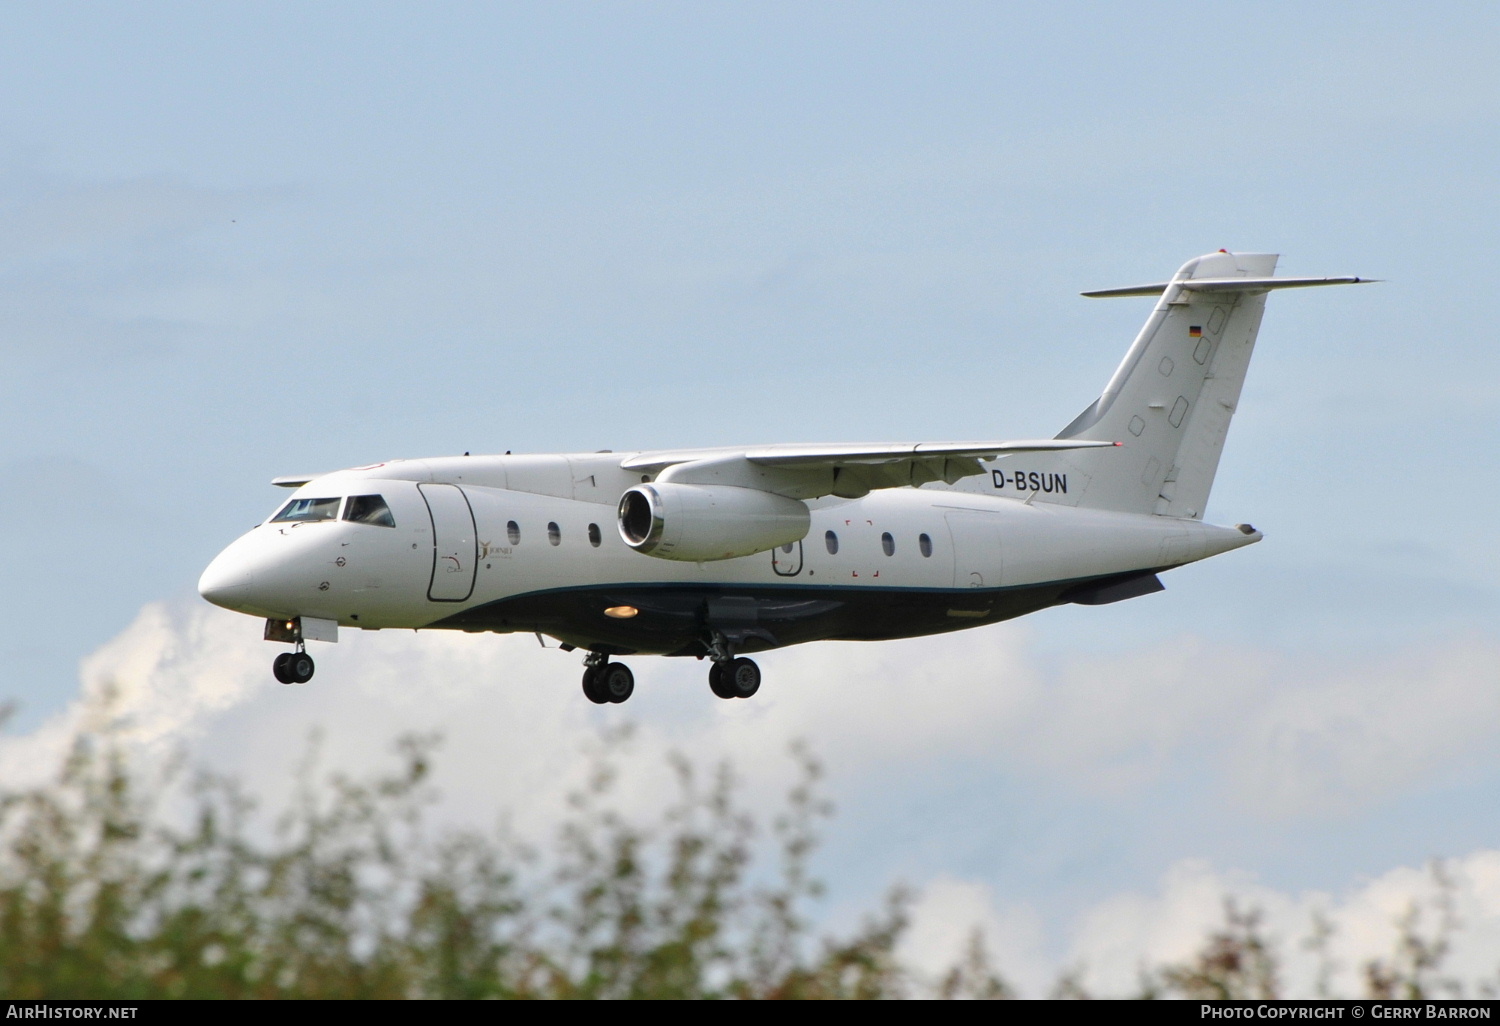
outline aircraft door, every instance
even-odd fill
[[[797,576],[802,569],[803,559],[802,540],[777,547],[771,550],[773,571],[779,576],[788,577]]]
[[[477,562],[476,529],[472,511],[467,498],[459,486],[447,484],[418,484],[429,510],[433,527],[434,548],[433,567],[428,594],[429,600],[454,602],[467,600],[473,592]]]
[[[998,524],[990,515],[978,512],[964,513],[953,512],[945,515],[953,545],[954,555],[953,583],[955,587],[996,587],[1000,585],[1003,565],[1001,537]]]

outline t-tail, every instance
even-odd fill
[[[1082,293],[1088,297],[1160,296],[1153,311],[1101,395],[1056,437],[1060,439],[1095,439],[1123,443],[1115,448],[1078,450],[1027,457],[1025,481],[1066,482],[1068,486],[1035,489],[1034,500],[1093,508],[1197,519],[1202,516],[1256,340],[1268,292],[1275,289],[1367,282],[1357,277],[1311,278],[1273,278],[1277,255],[1219,252],[1188,261],[1169,282]],[[1019,463],[1014,458],[997,463],[997,482],[1002,465]],[[1025,492],[1019,481],[1006,491]]]

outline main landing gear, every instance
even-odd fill
[[[758,692],[761,682],[761,671],[755,662],[747,658],[733,656],[729,644],[717,636],[710,648],[710,656],[713,660],[709,673],[709,683],[713,694],[722,699],[749,698]],[[591,652],[585,657],[582,687],[585,696],[595,704],[619,704],[629,699],[634,691],[634,675],[625,664],[611,661],[606,653]]]
[[[722,699],[749,698],[758,692],[761,681],[761,673],[756,663],[747,658],[741,657],[729,660],[714,662],[709,670],[709,685],[713,694]]]
[[[315,666],[313,659],[305,652],[299,643],[297,651],[282,653],[276,656],[273,662],[273,673],[277,680],[284,684],[304,684],[311,680],[314,674]]]
[[[761,681],[761,672],[756,663],[745,657],[734,658],[730,643],[722,635],[715,633],[712,638],[709,654],[713,661],[709,673],[709,682],[712,693],[721,699],[749,698],[758,692]]]
[[[607,653],[590,653],[585,659],[585,668],[582,685],[585,696],[594,704],[617,704],[625,702],[633,694],[634,686],[633,674],[625,664],[609,662]]]

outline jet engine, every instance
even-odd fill
[[[806,535],[811,520],[807,506],[801,501],[757,489],[732,486],[658,483],[636,486],[624,492],[618,507],[618,530],[624,541],[636,550],[658,558],[694,562],[722,560],[753,554],[800,540]]]

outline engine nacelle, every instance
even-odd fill
[[[761,490],[730,486],[661,483],[636,486],[624,492],[618,507],[618,529],[623,540],[635,550],[663,559],[698,562],[729,559],[761,552],[802,539],[809,529],[810,515],[804,502]]]

